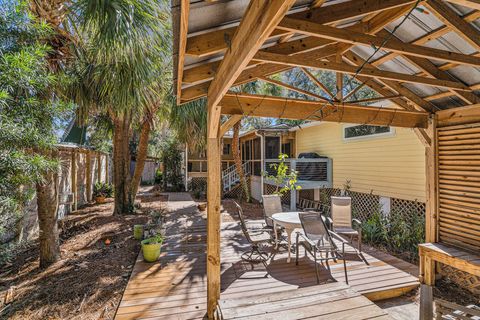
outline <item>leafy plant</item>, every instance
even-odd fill
[[[373,213],[367,221],[362,224],[362,236],[365,242],[373,244],[385,244],[387,240],[388,235],[387,224],[388,226],[386,219],[380,211],[376,211],[378,212]]]
[[[271,175],[266,171],[262,172],[265,178],[271,180],[276,185],[276,189],[274,193],[278,195],[282,195],[289,191],[300,190],[301,186],[296,185],[297,181],[297,171],[293,170],[290,170],[286,163],[286,159],[289,157],[285,154],[281,153],[278,158],[280,160],[278,164],[276,163],[270,164],[270,168],[274,169],[276,173],[275,175]]]
[[[345,183],[343,184],[342,195],[347,196],[349,193],[351,189],[351,181],[350,179],[346,179]]]
[[[379,245],[394,253],[403,254],[407,254],[411,261],[418,259],[418,244],[424,242],[425,236],[425,223],[423,217],[414,212],[405,212],[392,210],[388,215],[385,215],[379,210],[371,215],[369,219],[362,224],[362,237],[365,242],[374,245]],[[409,216],[409,219],[404,218]]]
[[[163,237],[160,235],[155,235],[157,236],[153,236],[142,241],[142,244],[147,244],[145,245],[154,244],[162,244],[163,242]]]
[[[98,182],[94,184],[93,195],[95,197],[105,197],[109,198],[113,197],[113,188],[112,184],[100,182]]]
[[[161,155],[162,161],[164,165],[163,180],[164,189],[174,191],[180,191],[184,188],[183,182],[183,178],[181,173],[181,169],[182,157],[181,152],[179,148],[179,143],[177,139],[171,137],[164,141],[161,147]]]
[[[161,185],[163,182],[163,172],[159,169],[157,169],[155,173],[155,178],[154,183],[158,185]]]

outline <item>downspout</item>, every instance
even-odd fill
[[[264,195],[264,178],[263,173],[265,166],[265,160],[264,137],[263,133],[259,135],[257,131],[255,131],[255,135],[259,137],[260,137],[261,155],[261,194]]]
[[[184,156],[185,162],[185,190],[187,193],[188,189],[188,144],[186,144],[185,147],[185,158]]]

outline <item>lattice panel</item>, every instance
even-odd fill
[[[439,263],[440,267],[439,273],[445,276],[458,285],[463,288],[465,288],[474,294],[480,295],[480,277],[471,274],[460,270],[450,266]]]
[[[243,188],[242,188],[240,183],[236,184],[231,190],[227,191],[224,191],[223,196],[225,198],[229,198],[242,199],[244,196]],[[247,185],[251,187],[250,178],[251,177],[247,177]]]
[[[274,194],[276,187],[273,185],[268,184],[264,184],[264,194],[267,195]],[[282,203],[285,204],[289,205],[290,203],[290,191],[289,191],[282,195]]]
[[[205,177],[192,177],[189,183],[189,190],[207,190],[207,178]]]
[[[426,207],[425,203],[416,201],[412,201],[394,198],[391,198],[391,211],[401,214],[406,220],[412,220],[412,215],[416,215],[421,218],[425,220],[425,211]]]
[[[365,193],[355,192],[349,192],[349,194],[352,198],[352,210],[354,218],[358,219],[363,222],[369,219],[372,213],[380,211],[379,196]],[[425,215],[425,203],[422,202],[391,198],[391,211],[403,215],[406,221],[412,221],[412,215],[416,215],[424,219]],[[324,212],[327,216],[330,216],[331,196],[338,196],[342,193],[340,189],[330,188],[320,189],[320,201],[312,201],[310,197],[304,197],[301,195],[299,200],[299,204],[304,207],[315,207],[322,205]]]

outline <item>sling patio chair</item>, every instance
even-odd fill
[[[358,253],[361,253],[362,245],[362,235],[361,222],[356,219],[352,219],[352,212],[351,197],[339,197],[331,196],[331,214],[332,220],[328,222],[332,225],[332,230],[336,233],[340,235],[348,238],[352,244],[355,238],[357,241],[357,245]]]
[[[337,260],[343,260],[343,263],[345,275],[345,281],[348,285],[348,279],[345,256],[345,244],[348,242],[337,234],[327,228],[323,217],[314,212],[300,212],[299,216],[304,233],[297,232],[296,239],[296,265],[298,265],[299,247],[300,245],[304,247],[305,251],[314,257],[317,285],[320,281],[318,270],[318,262],[322,263],[325,262],[329,271],[331,271],[327,260],[333,260],[335,263]],[[333,239],[342,244],[341,245],[341,249],[338,248],[337,244]]]
[[[260,245],[265,243],[271,243],[270,229],[260,228],[253,228],[248,226],[244,216],[243,210],[239,204],[235,201],[233,201],[236,207],[237,211],[240,221],[240,225],[243,233],[246,239],[250,245],[250,249],[241,254],[241,259],[244,261],[255,264],[258,263],[263,263],[265,267],[267,267],[266,262],[270,257],[268,253],[260,250]]]
[[[284,212],[283,211],[281,200],[281,197],[278,195],[262,195],[263,205],[263,210],[266,227],[264,228],[270,230],[272,240],[276,239],[275,238],[274,227],[274,223],[272,218],[272,214]],[[279,239],[283,239],[282,234],[282,228],[278,226],[276,231]]]

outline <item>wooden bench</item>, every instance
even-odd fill
[[[423,244],[419,244],[420,268],[420,280],[428,285],[435,285],[435,262],[439,262],[445,264],[474,275],[480,276],[480,255],[465,251],[461,249],[451,246],[439,243],[427,243]]]
[[[282,292],[254,295],[248,295],[242,298],[228,299],[220,299],[217,307],[216,319],[253,319],[257,320],[276,319],[310,319],[314,318],[343,319],[371,319],[382,320],[391,319],[387,313],[372,302],[344,283],[340,282],[307,287]]]

